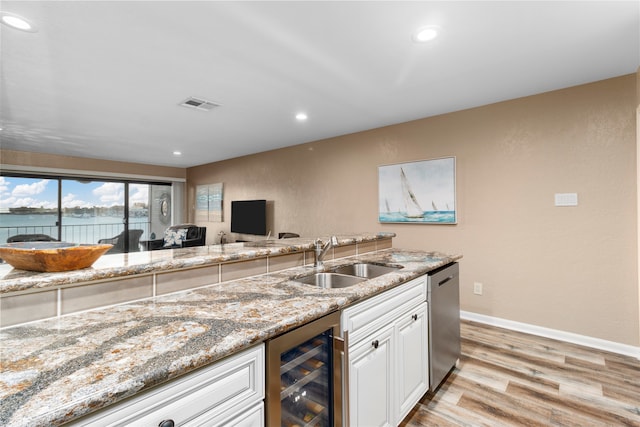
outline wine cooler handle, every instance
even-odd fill
[[[342,400],[344,404],[340,406],[342,410],[338,417],[342,420],[344,420],[343,427],[349,427],[350,420],[349,407],[349,391],[350,387],[349,382],[349,362],[348,347],[349,343],[348,338],[348,331],[342,331],[343,338],[334,335],[334,350],[335,360],[338,360],[338,355],[341,355],[341,363],[337,363],[334,369],[338,370],[341,377],[341,381],[337,381],[337,384],[342,384],[342,386],[338,385],[335,389],[340,391],[344,390],[344,393],[340,392],[337,397]]]

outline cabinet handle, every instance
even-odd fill
[[[158,427],[174,427],[175,425],[174,421],[170,419],[169,420],[165,420],[161,421]]]
[[[372,342],[372,345],[376,350],[379,346],[379,342],[380,341],[376,340]]]
[[[415,322],[418,318],[418,315],[417,314],[413,314],[411,317]]]

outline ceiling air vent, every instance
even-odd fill
[[[190,97],[180,103],[179,105],[190,108],[193,108],[204,111],[209,111],[216,107],[220,107],[220,104],[205,100],[193,97]]]

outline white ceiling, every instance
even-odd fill
[[[8,149],[187,167],[402,122],[636,72],[640,64],[640,2],[636,1],[501,1],[497,2],[307,1],[269,2],[165,1],[1,1],[0,10],[24,16],[37,25],[38,33],[23,32],[1,25],[1,147]],[[427,45],[412,43],[412,31],[421,25],[439,25],[442,36]],[[191,95],[222,104],[209,112],[180,107],[179,103]],[[302,124],[293,118],[298,111],[305,111],[310,118]],[[182,157],[172,156],[174,150],[182,150]]]

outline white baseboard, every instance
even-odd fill
[[[533,325],[479,314],[465,311],[460,311],[461,319],[473,321],[494,326],[558,340],[625,355],[640,359],[640,347],[632,346],[605,340],[577,334]]]

